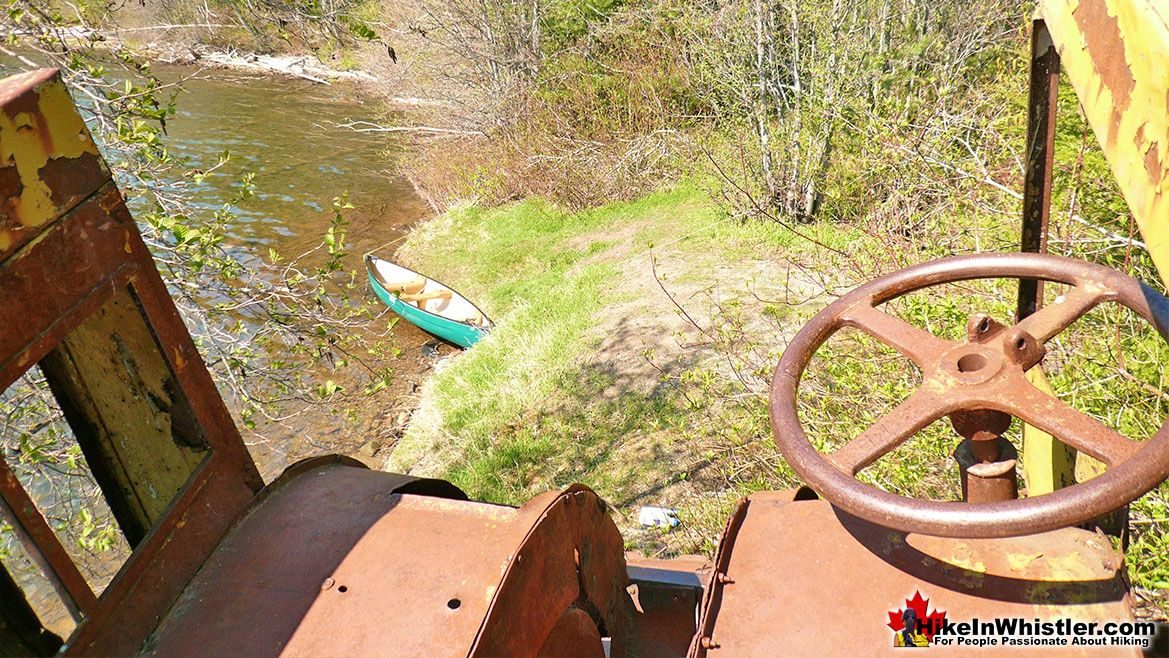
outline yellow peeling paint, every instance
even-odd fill
[[[184,370],[186,366],[186,361],[182,354],[181,349],[176,346],[173,350],[173,361],[175,370],[180,372]]]
[[[987,571],[984,564],[977,562],[968,564],[947,564],[943,566],[943,572],[947,580],[956,585],[972,591],[980,590],[984,586]]]
[[[1017,553],[1008,553],[1006,557],[1009,568],[1013,571],[1024,571],[1036,560],[1042,557],[1042,553],[1023,554]]]
[[[988,569],[984,561],[977,559],[977,555],[970,545],[964,542],[957,542],[949,546],[948,556],[943,557],[943,570],[947,579],[952,582],[967,589],[974,590],[982,588]]]
[[[945,562],[975,573],[984,574],[988,571],[985,563],[979,560],[975,560],[968,557],[961,557],[953,556]]]
[[[1169,65],[1169,6],[1152,0],[1040,0],[1039,14],[1044,19],[1060,54],[1063,71],[1075,90],[1159,270],[1163,280],[1169,273]]]
[[[1076,552],[1059,556],[1045,557],[1044,562],[1049,575],[1045,580],[1061,582],[1084,580],[1091,580],[1100,577],[1099,571],[1088,564],[1080,553]]]
[[[63,84],[55,79],[42,84],[38,89],[37,112],[21,112],[12,117],[0,112],[0,163],[14,163],[23,188],[18,198],[7,200],[10,219],[19,227],[29,228],[44,225],[57,215],[49,187],[40,177],[40,170],[53,158],[76,158],[86,153],[98,155],[97,149]],[[6,249],[14,242],[13,229],[0,229],[0,250]]]

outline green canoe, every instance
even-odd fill
[[[443,284],[409,269],[368,254],[365,260],[370,283],[375,293],[390,309],[409,322],[440,338],[463,347],[469,347],[485,335],[492,325],[484,313],[460,294]]]

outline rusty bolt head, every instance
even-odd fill
[[[987,314],[983,313],[973,313],[968,320],[966,330],[968,342],[974,342],[985,343],[1004,330],[1005,326],[994,319]]]
[[[1003,334],[1003,353],[1008,360],[1019,365],[1025,370],[1030,368],[1041,361],[1046,354],[1046,347],[1029,333],[1016,325]]]

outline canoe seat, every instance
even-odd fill
[[[451,291],[447,290],[435,290],[430,292],[419,292],[411,294],[402,294],[398,296],[402,301],[413,302],[417,302],[435,299],[449,299],[452,295]]]
[[[393,293],[403,293],[410,294],[417,293],[423,289],[427,283],[427,279],[421,276],[419,276],[411,280],[405,282],[393,283],[385,281],[379,279],[379,281],[386,290]]]

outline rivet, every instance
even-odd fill
[[[334,586],[335,582],[333,578],[329,577],[324,580],[321,585],[320,589],[323,591],[330,589]]]

